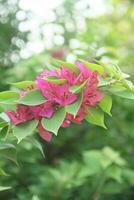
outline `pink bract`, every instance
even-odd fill
[[[59,85],[51,83],[48,83],[46,80],[40,79],[38,77],[37,81],[38,87],[41,91],[43,95],[44,96],[49,100],[51,100],[58,104],[62,106],[66,106],[65,105],[73,103],[77,98],[77,95],[76,94],[72,94],[69,90],[69,85],[67,84]]]

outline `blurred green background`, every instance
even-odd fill
[[[33,145],[26,141],[21,142],[17,148],[19,167],[10,161],[1,156],[0,161],[0,166],[7,172],[7,176],[1,176],[2,172],[0,170],[0,185],[5,186],[10,186],[11,189],[0,192],[0,200],[134,200],[134,101],[126,100],[119,98],[114,98],[112,111],[113,117],[105,116],[108,130],[104,130],[98,127],[90,125],[85,122],[81,125],[73,125],[67,129],[61,129],[58,136],[53,138],[52,142],[48,143],[44,142],[36,133],[35,136],[41,142],[45,155],[45,160],[40,153]],[[73,62],[79,58],[90,59],[95,58],[107,63],[118,64],[124,72],[130,73],[132,80],[134,76],[134,0],[108,0],[102,1],[96,0],[92,1],[88,0],[64,0],[57,2],[47,13],[47,1],[38,1],[39,6],[46,17],[44,19],[43,14],[39,15],[24,5],[28,4],[32,7],[32,1],[23,3],[23,0],[0,0],[0,91],[9,89],[9,82],[13,82],[32,79],[48,65],[52,57]],[[51,5],[55,1],[50,1]]]

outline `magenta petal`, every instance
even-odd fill
[[[38,125],[39,135],[40,135],[42,139],[46,140],[47,142],[51,141],[52,138],[52,134],[43,128],[41,123],[40,121]]]
[[[24,121],[16,117],[16,113],[13,111],[8,110],[8,111],[5,112],[11,121],[14,125],[17,125],[23,122]]]
[[[55,110],[54,102],[50,101],[48,101],[44,103],[43,107],[40,112],[40,116],[48,118],[52,118],[51,117]]]

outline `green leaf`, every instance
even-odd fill
[[[4,110],[3,106],[0,106],[0,112],[3,112]]]
[[[80,85],[77,85],[71,86],[69,90],[70,90],[70,92],[74,93],[78,93],[83,89],[87,82],[86,80],[85,82]]]
[[[93,150],[89,151],[85,151],[83,154],[84,166],[88,166],[89,170],[89,175],[97,174],[100,173],[100,172],[102,169],[100,162],[101,156],[101,152],[100,152],[96,150]]]
[[[0,118],[7,122],[10,122],[10,120],[6,113],[2,112],[4,113],[0,113]]]
[[[16,126],[13,127],[13,132],[14,136],[18,139],[18,143],[23,139],[28,136],[32,134],[35,129],[36,129],[38,122],[37,120],[31,120],[33,121],[26,122],[20,125]]]
[[[19,97],[19,93],[14,91],[3,91],[5,92],[0,92],[0,103],[7,104],[13,104]]]
[[[88,114],[85,119],[90,123],[100,126],[106,129],[106,127],[104,123],[104,111],[103,113],[100,109],[96,108],[90,108],[90,110]]]
[[[111,91],[111,93],[117,96],[128,99],[132,99],[133,101],[134,97],[134,92],[133,92],[129,90],[124,90],[120,91],[117,92],[115,91]]]
[[[2,127],[0,124],[0,128],[1,126],[2,128],[0,131],[0,139],[5,139],[6,136],[8,132],[8,127],[6,123],[5,124],[4,123]]]
[[[53,76],[48,76],[43,79],[51,83],[60,84],[66,83],[66,79],[58,79],[57,77]]]
[[[103,77],[99,77],[99,87],[109,86],[117,81],[114,79],[108,79],[110,80],[105,79],[101,78]]]
[[[12,188],[10,187],[8,187],[0,186],[0,191],[2,191],[7,190]]]
[[[15,101],[14,99],[12,103],[8,102],[10,103],[6,102],[7,103],[1,103],[2,107],[3,107],[3,111],[8,110],[12,110],[16,111],[16,101],[15,103],[16,99]],[[19,98],[18,97],[18,99],[19,99]]]
[[[10,84],[20,89],[25,89],[31,86],[36,86],[36,83],[33,81],[20,81],[22,82],[12,83]]]
[[[54,62],[57,66],[62,68],[63,67],[69,68],[70,69],[76,73],[77,74],[79,74],[80,71],[74,64],[67,62],[56,59],[55,58]]]
[[[75,117],[77,114],[82,103],[83,97],[83,93],[81,92],[76,102],[75,102],[71,104],[66,106],[66,112],[71,114]]]
[[[22,103],[20,104],[35,106],[35,105],[39,105],[46,102],[45,96],[44,98],[39,90],[32,90],[27,93],[26,94],[26,95],[18,100],[17,103]]]
[[[93,71],[97,71],[99,74],[103,74],[104,72],[104,67],[100,65],[92,63],[82,60],[79,61],[82,62],[85,66]]]
[[[4,143],[2,140],[2,144],[0,141],[0,155],[7,159],[12,161],[13,162],[17,165],[18,165],[17,159],[17,155],[16,148],[13,144],[8,143]]]
[[[102,151],[103,155],[107,158],[108,161],[109,159],[109,164],[115,163],[116,164],[120,166],[124,166],[126,163],[126,161],[122,158],[121,158],[119,153],[116,151],[115,151],[111,148],[107,146],[103,148]]]
[[[0,121],[0,128],[2,128],[6,126],[7,126],[7,122],[3,121]],[[1,134],[2,129],[1,131],[0,129],[0,134]],[[2,136],[0,136],[0,137],[1,137]]]
[[[130,185],[134,185],[134,170],[129,168],[124,168],[123,173],[123,177],[128,181]]]
[[[27,137],[27,140],[32,144],[38,149],[39,149],[39,150],[43,156],[45,159],[45,157],[42,146],[38,141],[38,140],[32,137]]]
[[[32,200],[40,200],[38,196],[37,195],[33,195]]]
[[[0,176],[7,176],[8,175],[1,167],[0,170]]]
[[[46,118],[42,119],[42,126],[47,130],[55,134],[56,136],[60,127],[63,122],[66,115],[66,111],[64,107],[62,107],[60,108],[53,114],[52,118],[48,119]]]
[[[122,168],[118,167],[120,166],[113,165],[109,167],[106,171],[106,176],[115,180],[119,182],[119,183],[122,182]]]
[[[126,185],[124,184],[119,184],[119,182],[118,182],[112,181],[114,182],[107,182],[107,185],[106,183],[104,189],[103,187],[101,192],[105,194],[107,194],[111,196],[122,192],[122,191],[126,189]]]
[[[100,65],[103,66],[104,70],[108,76],[109,75],[111,77],[115,76],[116,72],[116,70],[114,66],[112,65],[113,66],[106,64],[102,63],[102,62],[95,59],[94,60],[95,62]]]
[[[112,106],[112,98],[110,96],[106,95],[105,95],[99,104],[99,107],[105,112],[111,116],[111,111],[110,113]]]

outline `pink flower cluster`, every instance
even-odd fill
[[[36,119],[38,122],[37,128],[41,137],[46,141],[50,141],[52,137],[52,133],[51,133],[44,129],[41,123],[42,118],[51,118],[56,110],[60,107],[68,105],[73,103],[77,101],[79,94],[73,93],[69,90],[73,85],[78,86],[84,83],[86,83],[83,89],[83,100],[79,110],[75,118],[71,113],[66,113],[66,116],[61,126],[66,127],[70,126],[71,122],[75,123],[80,124],[85,117],[86,111],[90,111],[90,107],[94,107],[98,102],[100,102],[103,97],[103,93],[98,90],[98,73],[92,71],[81,63],[76,61],[76,66],[79,70],[79,75],[72,70],[66,67],[63,67],[59,69],[51,71],[45,70],[36,78],[36,89],[40,90],[42,94],[47,100],[46,102],[40,105],[33,106],[29,106],[21,104],[17,104],[16,111],[8,110],[6,112],[11,121],[14,125],[18,125],[23,123],[29,121]],[[65,82],[61,84],[52,83],[44,79],[44,78],[49,76],[53,76],[59,79],[65,80]],[[23,95],[25,95],[27,91],[23,91]]]

